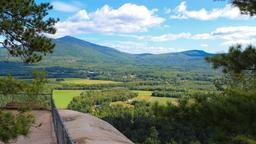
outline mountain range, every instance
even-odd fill
[[[99,45],[92,43],[70,36],[67,36],[52,40],[55,42],[55,48],[53,53],[45,57],[43,61],[35,65],[44,66],[57,66],[73,68],[76,67],[80,67],[86,65],[104,65],[108,66],[113,65],[122,65],[145,66],[164,67],[168,68],[191,69],[198,69],[196,68],[208,69],[210,68],[209,64],[205,62],[204,57],[207,56],[211,56],[212,54],[199,50],[191,50],[182,52],[159,54],[147,54],[149,53],[141,54],[132,54],[119,51],[113,48]],[[4,58],[6,55],[5,49],[0,49],[0,60],[5,60]]]

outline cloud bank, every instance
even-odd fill
[[[172,13],[173,13],[170,17],[173,19],[194,19],[206,21],[207,20],[215,20],[219,18],[236,19],[246,19],[250,18],[250,17],[246,15],[242,15],[240,10],[236,7],[234,7],[230,4],[227,5],[223,8],[215,8],[211,10],[207,10],[204,8],[203,8],[199,10],[189,10],[187,9],[187,5],[185,1],[183,1],[174,9]],[[171,13],[170,10],[169,13]]]
[[[56,28],[58,29],[57,34],[58,37],[66,35],[75,34],[80,34],[93,33],[91,32],[98,33],[128,33],[146,31],[153,26],[159,25],[165,21],[165,19],[155,15],[157,9],[150,10],[145,6],[127,3],[116,9],[111,8],[110,6],[106,5],[99,9],[94,12],[89,13],[85,10],[81,10],[71,17],[64,21],[56,24]]]
[[[170,33],[162,35],[154,36],[139,36],[136,38],[141,39],[156,42],[162,42],[171,41],[179,39],[183,39],[200,40],[223,40],[224,42],[220,44],[223,45],[230,45],[239,43],[242,44],[251,44],[255,43],[256,39],[256,26],[239,26],[235,27],[229,26],[231,27],[221,27],[217,28],[213,31],[208,33],[204,33],[192,34],[188,32],[186,33]]]

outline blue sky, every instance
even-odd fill
[[[38,3],[43,2],[50,2],[54,7],[49,16],[61,19],[56,25],[58,32],[52,37],[56,38],[69,35],[91,42],[115,48],[121,51],[132,53],[160,53],[175,52],[196,49],[203,50],[214,53],[227,51],[229,46],[237,43],[246,44],[255,44],[256,40],[256,18],[252,17],[241,15],[239,9],[231,6],[228,1],[200,0],[37,0]]]

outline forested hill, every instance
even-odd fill
[[[195,67],[204,67],[209,65],[204,61],[204,57],[212,54],[207,53],[203,51],[195,50],[188,51],[175,53],[157,54],[130,54],[118,51],[118,50],[108,47],[95,44],[75,38],[70,36],[66,36],[61,38],[54,40],[56,47],[52,56],[49,57],[49,59],[57,59],[69,58],[69,62],[75,63],[86,64],[90,63],[95,64],[125,64],[148,65],[162,66],[173,67],[178,67],[182,68]]]
[[[72,58],[69,60],[75,60],[76,62],[85,63],[95,63],[93,64],[100,63],[129,63],[133,62],[134,58],[134,56],[130,54],[124,53],[109,47],[97,45],[89,42],[85,41],[69,36],[68,36],[63,37],[58,39],[55,39],[54,41],[56,45],[53,55],[48,58],[55,58],[68,57]]]
[[[95,44],[82,40],[69,36],[64,37],[53,40],[56,45],[53,53],[44,58],[43,61],[36,65],[38,66],[51,67],[55,66],[69,68],[78,68],[90,65],[93,65],[94,67],[101,66],[99,67],[124,66],[128,65],[135,66],[144,66],[167,68],[174,68],[190,70],[194,70],[201,69],[203,70],[210,69],[210,65],[204,61],[204,57],[212,55],[203,51],[197,50],[193,50],[181,52],[174,53],[158,54],[131,54],[119,51],[113,48],[108,47]],[[1,68],[5,68],[6,71],[5,66],[11,67],[12,63],[6,64],[2,62],[6,60],[6,53],[5,49],[0,49],[0,62]],[[15,63],[16,68],[17,63]]]

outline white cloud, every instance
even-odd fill
[[[152,36],[146,37],[143,39],[148,39],[148,40],[156,42],[171,41],[184,38],[186,39],[192,36],[191,35],[190,33],[180,33],[176,34],[170,33],[168,34],[166,34],[158,36]]]
[[[231,27],[221,27],[217,28],[213,31],[208,33],[204,33],[192,34],[188,32],[178,33],[170,33],[161,35],[153,36],[139,36],[133,35],[129,37],[134,38],[135,38],[139,40],[143,40],[156,42],[160,42],[173,41],[178,39],[182,39],[201,40],[221,40],[224,42],[220,44],[223,45],[230,45],[238,43],[243,44],[252,44],[256,42],[256,26],[241,26],[233,27],[229,26]],[[206,47],[206,45],[202,45],[200,46]],[[126,36],[127,37],[130,35]]]
[[[81,34],[94,32],[99,33],[129,33],[143,31],[147,31],[150,27],[158,25],[164,22],[166,19],[159,17],[155,15],[156,9],[149,10],[146,6],[127,3],[116,9],[114,9],[107,5],[106,5],[92,13],[88,13],[84,10],[81,10],[77,13],[65,21],[56,24],[57,32],[57,36],[60,36],[74,34]]]
[[[239,44],[255,44],[256,36],[256,26],[241,26],[233,27],[229,26],[231,27],[220,27],[218,28],[214,31],[209,33],[205,33],[206,36],[201,38],[202,39],[217,39],[225,41],[220,45],[230,46],[228,45]],[[199,39],[200,38],[196,36],[198,35],[196,35],[191,38],[195,39]]]
[[[191,37],[191,39],[197,40],[201,40],[212,39],[212,38],[211,34],[207,33],[199,33],[201,34],[196,34]]]
[[[227,5],[223,8],[216,8],[211,10],[207,10],[203,8],[199,10],[189,10],[188,11],[187,6],[185,1],[183,1],[175,8],[173,13],[175,13],[170,16],[173,19],[189,19],[189,18],[201,20],[214,20],[219,18],[238,19],[247,19],[250,17],[246,15],[242,15],[238,7],[233,7],[233,6],[229,4]]]
[[[79,10],[80,8],[77,6],[72,4],[68,4],[60,1],[54,1],[50,3],[52,4],[54,9],[58,11],[67,12],[75,12]]]
[[[164,8],[164,13],[167,14],[171,14],[172,10],[173,9],[168,8]]]
[[[2,36],[0,36],[0,47],[4,46],[2,44],[3,40],[4,42],[4,37]]]
[[[204,47],[208,47],[208,44],[202,44],[199,46]]]
[[[89,20],[89,16],[86,10],[81,10],[79,11],[74,15],[69,18],[68,17],[68,21],[75,22],[77,22]]]
[[[256,42],[256,26],[241,26],[239,27],[222,27],[215,30],[217,31],[212,32],[213,37],[215,37],[220,38],[226,40],[220,45],[228,45],[228,46],[239,43],[240,44],[255,44]]]
[[[229,40],[247,39],[248,39],[252,37],[255,37],[256,35],[256,26],[239,26],[237,27],[222,27],[218,28],[214,31],[211,34],[211,36],[224,39]]]
[[[255,44],[256,40],[256,39],[244,40],[246,39],[243,39],[239,40],[229,40],[220,44],[223,46],[229,46],[237,44],[247,45],[251,44]]]
[[[157,54],[166,53],[181,51],[185,51],[185,49],[170,48],[166,47],[157,46],[153,46],[147,43],[139,43],[131,41],[113,41],[109,42],[102,42],[99,44],[111,47],[124,52],[136,54],[147,53]]]

